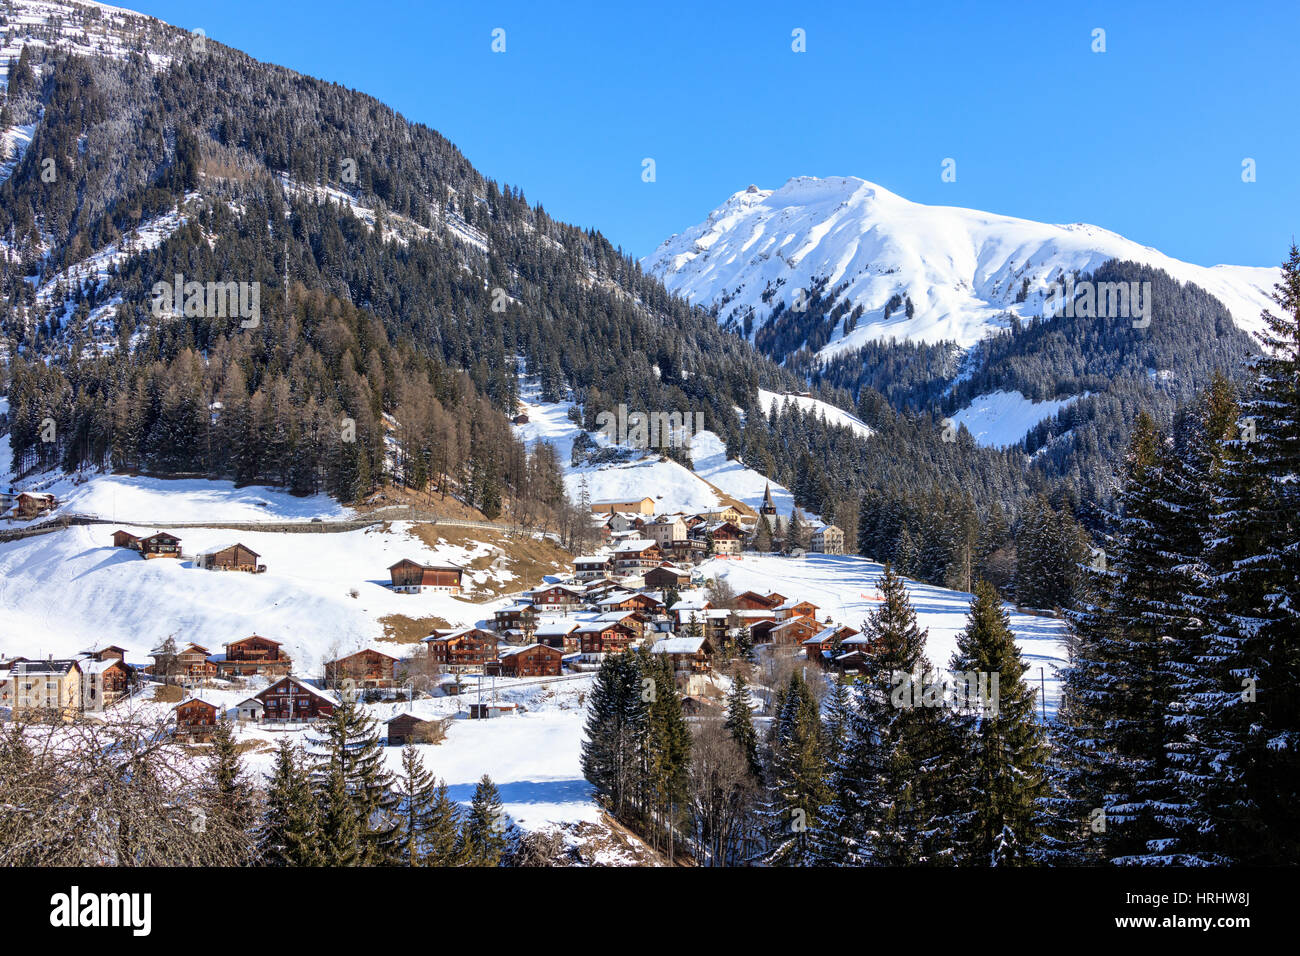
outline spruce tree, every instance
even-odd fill
[[[357,701],[345,697],[318,726],[323,734],[311,740],[315,751],[312,776],[322,807],[322,842],[340,865],[380,865],[396,859],[395,843],[398,824],[391,774],[386,770],[377,722]]]
[[[769,761],[764,777],[768,783],[768,796],[763,813],[767,847],[764,861],[770,865],[803,866],[816,864],[813,837],[822,809],[828,799],[825,756],[817,704],[801,674],[792,674],[780,699],[780,706],[771,726],[768,741]]]
[[[750,695],[747,683],[742,674],[737,674],[732,681],[732,686],[728,694],[725,726],[747,760],[750,771],[756,780],[761,780],[761,765],[759,757],[757,732],[754,726]]]
[[[233,723],[227,719],[218,720],[213,732],[212,750],[208,760],[210,787],[208,796],[209,812],[216,815],[224,825],[241,834],[247,833],[252,829],[254,821],[254,789],[247,776],[240,756]]]
[[[324,859],[319,847],[319,813],[309,774],[299,749],[288,740],[281,740],[277,749],[275,766],[267,792],[266,805],[258,840],[258,857],[263,866],[305,866],[320,865]]]
[[[463,832],[464,847],[462,857],[466,865],[480,867],[495,867],[499,865],[510,844],[510,823],[500,798],[499,791],[486,773],[477,784]]]

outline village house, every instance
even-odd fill
[[[312,721],[332,714],[339,701],[332,693],[314,687],[291,675],[286,675],[253,697],[261,704],[261,721],[266,722],[295,722]]]
[[[634,639],[639,639],[645,635],[645,623],[649,620],[649,616],[636,611],[620,610],[614,610],[601,613],[587,623],[597,624],[606,623],[619,624],[630,631]]]
[[[745,538],[745,532],[737,525],[729,520],[720,523],[709,525],[707,529],[708,538],[712,541],[713,553],[723,555],[733,555],[741,552]]]
[[[450,564],[429,565],[421,564],[409,559],[404,559],[389,567],[392,590],[401,593],[417,593],[427,589],[455,595],[461,593],[464,570],[458,566]]]
[[[836,650],[836,646],[859,633],[857,629],[844,625],[828,624],[825,628],[803,642],[807,659],[829,666],[832,660],[832,655],[844,652]]]
[[[673,541],[685,540],[687,536],[687,528],[681,517],[677,515],[664,515],[646,524],[641,530],[646,538],[652,540],[662,549],[666,548]]]
[[[539,614],[538,609],[531,603],[518,603],[494,612],[494,626],[499,634],[520,635],[526,639],[535,631]]]
[[[40,492],[21,492],[16,496],[15,516],[20,519],[31,519],[54,510],[57,506],[57,499],[53,494]]]
[[[707,559],[707,543],[703,538],[689,536],[685,539],[672,541],[663,550],[665,558],[677,563],[697,564]]]
[[[201,742],[211,740],[213,732],[220,718],[218,708],[215,704],[197,697],[193,697],[185,700],[175,706],[172,710],[175,722],[175,734],[195,742]]]
[[[178,559],[182,557],[181,539],[166,532],[159,531],[154,534],[139,539],[139,550],[145,559],[160,558],[174,558]]]
[[[765,595],[752,591],[746,591],[736,597],[735,601],[738,608],[754,610],[766,610],[773,611],[787,600],[783,595],[775,592]]]
[[[818,607],[810,602],[791,599],[783,603],[775,609],[775,614],[778,621],[783,621],[797,617],[815,618]]]
[[[409,742],[415,744],[430,743],[439,738],[441,731],[437,720],[423,719],[411,713],[402,713],[391,718],[385,723],[388,746],[403,746]]]
[[[576,581],[583,582],[598,580],[606,576],[612,569],[612,557],[608,554],[578,556],[574,560],[575,573],[574,577]]]
[[[78,659],[55,659],[51,657],[44,660],[22,660],[14,662],[11,672],[13,691],[12,714],[14,718],[48,718],[68,720],[81,711],[81,669]]]
[[[542,621],[537,627],[532,638],[537,642],[555,648],[566,654],[575,653],[580,650],[580,640],[576,633],[581,624],[577,619],[565,619]]]
[[[595,513],[612,514],[618,512],[632,512],[651,516],[655,510],[655,500],[650,497],[645,497],[637,501],[600,501],[592,503],[591,510]]]
[[[154,678],[165,682],[173,679],[186,680],[200,680],[216,677],[217,667],[211,660],[211,650],[193,643],[188,643],[173,651],[169,651],[165,645],[153,649],[148,653],[155,661],[149,672]]]
[[[705,524],[730,523],[739,526],[744,516],[735,506],[726,506],[718,510],[702,512],[697,516],[702,519]]]
[[[645,572],[643,576],[644,587],[664,590],[685,588],[689,586],[691,581],[691,573],[666,562]]]
[[[610,593],[596,602],[598,607],[604,612],[613,611],[629,611],[640,612],[648,617],[663,608],[663,603],[661,599],[645,591],[635,592],[624,592],[616,591]]]
[[[563,651],[541,643],[519,647],[512,647],[501,651],[499,659],[488,664],[486,673],[513,678],[561,676]]]
[[[397,686],[397,675],[401,660],[374,649],[366,648],[325,663],[325,686],[336,689],[340,686],[352,688],[391,688]]]
[[[637,575],[662,563],[663,555],[657,544],[650,539],[635,539],[619,543],[614,548],[614,564],[615,572],[620,575]]]
[[[224,678],[256,675],[269,676],[287,675],[291,667],[291,659],[282,649],[281,643],[257,634],[225,644],[225,653],[210,658],[216,667],[217,675]]]
[[[251,573],[261,573],[266,571],[266,566],[258,563],[260,555],[240,543],[200,552],[196,559],[196,567],[207,570],[236,571]]]
[[[81,674],[81,710],[88,712],[100,712],[130,694],[135,682],[135,673],[125,661],[123,649],[111,647],[84,653],[78,664]]]
[[[626,651],[631,645],[636,635],[630,628],[616,621],[604,621],[597,620],[588,623],[580,627],[577,632],[582,660],[586,662],[598,662],[604,659],[607,655]]]
[[[811,617],[792,617],[776,623],[760,623],[751,627],[751,638],[756,643],[772,643],[779,646],[801,646],[806,640],[819,632],[825,626]]]
[[[844,531],[833,525],[825,525],[816,529],[811,536],[810,546],[812,551],[833,555],[844,555]]]
[[[562,584],[553,584],[536,588],[528,593],[528,600],[538,608],[544,610],[566,609],[580,607],[584,602],[584,591],[578,587]]]
[[[713,645],[707,637],[674,636],[659,640],[651,649],[651,653],[667,655],[675,672],[686,672],[703,673],[711,670],[711,658],[714,652]]]
[[[638,534],[652,521],[642,514],[618,512],[611,515],[608,524],[611,535],[628,534]]]
[[[491,632],[473,627],[465,627],[441,635],[435,634],[423,639],[431,663],[447,673],[482,673],[488,661],[497,659],[497,636]]]

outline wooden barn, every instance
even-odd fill
[[[440,732],[439,721],[420,718],[410,713],[403,713],[395,716],[386,722],[388,746],[403,746],[409,742],[415,744],[434,742]]]
[[[338,701],[332,694],[309,685],[293,676],[284,676],[253,697],[262,703],[263,722],[295,722],[312,721],[318,718],[332,715]]]
[[[548,677],[561,676],[564,651],[544,644],[533,644],[528,646],[507,648],[501,652],[499,660],[488,663],[487,673],[507,677],[521,678],[530,677]]]
[[[159,531],[152,535],[139,539],[139,549],[146,559],[155,558],[182,558],[181,539],[166,532]]]
[[[113,533],[113,546],[116,548],[123,548],[137,551],[141,551],[141,538],[138,536],[124,530],[118,530]]]
[[[325,684],[332,688],[338,688],[343,681],[351,681],[350,687],[365,688],[390,688],[396,686],[399,659],[373,649],[368,648],[325,663]]]
[[[462,587],[463,568],[450,564],[424,565],[409,559],[404,559],[389,567],[392,590],[402,593],[417,593],[424,590],[433,590],[453,594],[459,594]]]
[[[197,567],[207,570],[236,571],[251,573],[264,573],[267,567],[259,563],[260,555],[240,543],[202,552],[197,556],[196,563]]]
[[[645,572],[643,576],[644,587],[654,589],[681,589],[689,586],[691,581],[691,572],[676,567],[670,564],[664,563]]]
[[[219,711],[215,704],[199,698],[190,698],[173,707],[176,724],[176,734],[197,741],[210,739],[219,718]]]
[[[288,675],[292,662],[278,642],[256,634],[225,644],[225,654],[216,657],[214,661],[218,675],[222,677],[238,677],[254,675],[275,676]]]
[[[21,519],[27,519],[34,518],[53,510],[57,505],[57,499],[53,494],[36,492],[22,492],[17,495],[15,508],[16,516]]]

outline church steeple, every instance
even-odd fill
[[[760,508],[760,514],[774,516],[778,513],[770,492],[770,483],[765,485],[765,492],[762,506]]]

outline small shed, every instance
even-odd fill
[[[388,745],[393,746],[402,746],[409,742],[417,744],[427,742],[436,736],[439,722],[421,718],[411,713],[401,713],[386,721]]]

